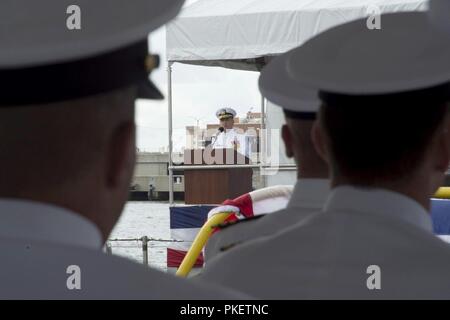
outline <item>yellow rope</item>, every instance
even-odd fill
[[[229,216],[232,212],[224,212],[216,214],[209,219],[202,227],[198,233],[191,246],[188,252],[184,258],[181,264],[176,273],[176,275],[182,277],[186,277],[192,269],[196,261],[207,241],[211,235],[213,230],[213,227],[224,222]]]
[[[450,187],[442,187],[440,188],[439,188],[434,197],[435,198],[446,199],[450,199]]]

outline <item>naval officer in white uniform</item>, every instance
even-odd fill
[[[231,108],[222,108],[216,111],[216,116],[220,122],[219,132],[213,140],[212,145],[213,149],[233,149],[244,155],[249,156],[249,151],[247,147],[246,135],[239,132],[234,128],[234,119],[236,115],[236,111]]]
[[[203,278],[227,284],[262,298],[302,298],[387,299],[410,298],[450,298],[450,246],[433,234],[429,210],[431,196],[441,184],[450,161],[450,118],[449,114],[450,82],[450,42],[429,24],[426,13],[394,13],[381,16],[382,30],[368,30],[365,18],[335,27],[315,37],[290,53],[284,66],[294,82],[319,89],[322,102],[318,125],[313,128],[313,137],[319,152],[330,164],[332,191],[322,212],[273,236],[258,239],[231,250],[209,264],[203,274]]]
[[[148,54],[147,34],[173,18],[181,8],[183,0],[135,0],[128,5],[119,0],[46,0],[36,1],[14,0],[0,3],[2,19],[0,62],[0,177],[0,299],[210,299],[239,297],[225,289],[199,284],[194,284],[142,266],[126,259],[102,254],[102,246],[119,217],[127,198],[135,160],[135,143],[134,102],[136,98],[162,98],[161,94],[149,80],[149,74],[157,65],[157,58]]]
[[[289,76],[283,67],[284,59],[274,60],[266,66],[259,80],[259,84],[262,94],[270,101],[281,106],[285,115],[286,123],[282,128],[282,137],[284,142],[287,157],[294,157],[297,167],[297,181],[286,209],[278,211],[256,218],[240,220],[223,227],[210,238],[205,248],[205,259],[206,263],[227,250],[233,249],[249,240],[262,236],[273,234],[298,222],[321,210],[329,193],[328,166],[315,150],[311,137],[311,130],[316,117],[316,112],[320,103],[316,90],[312,90],[308,88],[302,88],[289,82]]]

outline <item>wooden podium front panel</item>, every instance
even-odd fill
[[[219,204],[224,201],[227,197],[229,181],[227,171],[226,169],[219,170],[215,169],[201,169],[197,170],[191,170],[185,171],[185,204]]]
[[[252,191],[252,180],[253,170],[250,168],[236,168],[234,169],[229,169],[228,178],[229,187],[228,188],[228,194],[227,198],[233,199],[246,193]]]
[[[233,168],[229,169],[209,169],[189,170],[185,171],[185,204],[219,204],[228,199],[232,199],[248,192],[252,191],[252,174],[253,172],[251,168]]]
[[[215,169],[213,164],[210,169],[197,169],[184,171],[185,185],[185,204],[220,204],[227,199],[232,199],[248,192],[252,191],[252,178],[253,170],[250,168],[219,168]],[[190,164],[188,159],[193,160],[195,152],[201,158],[203,150],[185,150],[185,164]],[[245,163],[249,163],[249,159],[238,153],[236,158],[245,159]],[[230,151],[236,154],[236,151],[232,150]]]

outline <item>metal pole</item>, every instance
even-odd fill
[[[169,177],[169,204],[172,205],[174,201],[173,191],[174,187],[173,185],[172,152],[173,145],[172,144],[172,130],[173,130],[172,126],[173,122],[172,115],[172,66],[173,62],[168,61],[168,70],[167,68],[168,74],[168,115],[169,147],[168,154],[169,158],[168,160],[169,165],[168,169]]]
[[[261,136],[260,139],[261,146],[260,150],[261,154],[260,161],[260,174],[262,179],[262,183],[263,187],[266,187],[267,185],[266,177],[263,170],[264,170],[264,166],[266,165],[266,159],[265,155],[266,151],[266,115],[265,100],[264,96],[261,95],[261,128],[260,132]]]
[[[266,112],[265,107],[265,100],[264,96],[261,95],[261,112],[262,116],[261,121],[261,126],[264,130],[265,128],[266,123],[265,119],[265,115],[266,117],[265,112]]]
[[[143,260],[143,264],[147,266],[148,266],[148,237],[146,236],[144,236],[141,238],[142,244]]]

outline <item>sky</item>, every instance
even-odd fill
[[[236,110],[237,114],[242,117],[253,107],[252,111],[259,111],[261,98],[257,85],[258,73],[253,71],[243,71],[231,70],[219,67],[194,66],[185,64],[175,63],[172,68],[173,120],[173,138],[174,150],[181,150],[185,143],[185,127],[189,125],[196,125],[198,120],[199,124],[204,127],[208,123],[218,123],[215,114],[216,110],[223,107],[230,107]],[[137,146],[141,151],[159,151],[163,148],[168,146],[168,104],[167,99],[160,101],[138,100],[136,104]],[[152,80],[164,94],[167,98],[167,73],[165,26],[150,34],[150,49],[152,53],[161,55],[161,65],[158,70],[154,71],[151,76]],[[187,1],[185,7],[191,4],[196,1]]]

